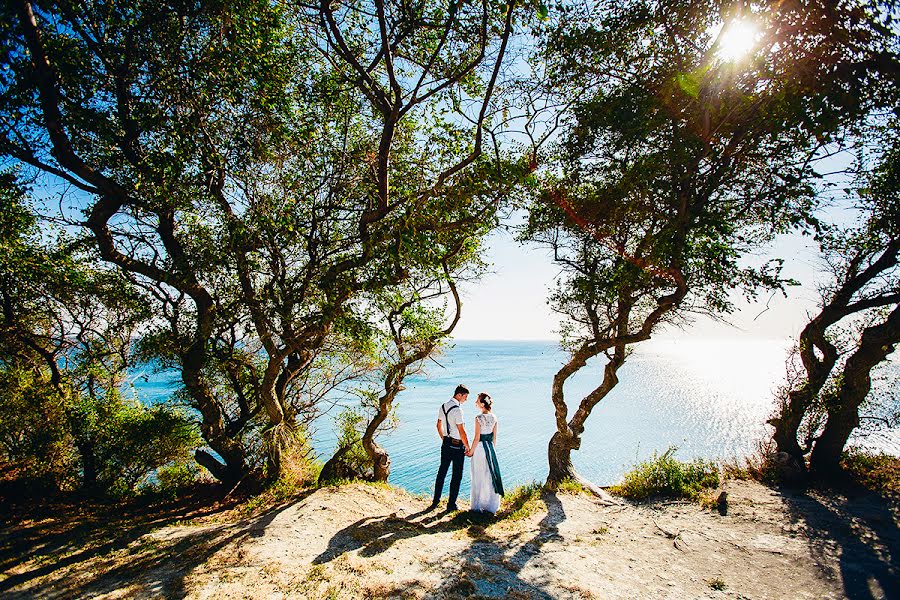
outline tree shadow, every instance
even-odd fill
[[[384,552],[399,541],[430,534],[465,530],[472,542],[460,554],[451,556],[453,566],[437,589],[427,589],[417,582],[380,591],[390,597],[408,597],[423,593],[426,597],[450,599],[475,596],[498,597],[515,597],[545,599],[553,597],[540,586],[522,580],[518,574],[530,560],[539,554],[542,546],[548,542],[562,540],[558,527],[566,518],[565,509],[555,493],[544,492],[541,497],[547,511],[534,536],[524,543],[493,539],[485,529],[500,519],[491,515],[461,511],[445,521],[441,512],[416,521],[429,511],[422,511],[403,517],[392,515],[363,518],[337,532],[329,541],[328,548],[313,560],[313,564],[326,564],[348,552],[357,550],[360,557],[372,557]],[[507,515],[520,507],[512,506],[504,510]]]
[[[526,581],[519,576],[519,572],[535,557],[539,555],[543,546],[549,542],[563,540],[558,527],[567,517],[563,506],[556,493],[544,491],[540,496],[547,512],[538,525],[538,531],[525,543],[500,543],[489,538],[476,538],[460,556],[461,565],[456,573],[445,578],[441,585],[428,596],[450,600],[474,596],[491,597],[509,597],[548,600],[555,597],[545,589],[549,582],[546,578],[540,578],[536,584]],[[510,556],[506,554],[516,548]],[[511,507],[510,513],[518,507]]]
[[[834,575],[829,556],[840,552],[839,567],[845,597],[851,600],[868,600],[878,598],[900,598],[897,585],[900,575],[896,560],[900,553],[900,535],[896,520],[897,502],[873,492],[856,490],[844,496],[811,494],[784,495],[792,521],[805,521],[807,525],[810,550],[819,568],[830,575]]]
[[[359,556],[372,557],[385,551],[398,541],[428,534],[464,529],[474,524],[469,513],[462,511],[458,512],[448,520],[441,520],[446,513],[435,512],[422,520],[413,520],[430,512],[426,510],[411,514],[406,517],[399,517],[394,514],[363,518],[335,533],[329,541],[327,548],[313,560],[313,564],[325,564],[345,553],[360,549]]]
[[[145,594],[181,597],[186,593],[185,579],[196,568],[227,545],[255,535],[266,528],[279,513],[290,505],[285,504],[269,510],[257,517],[214,527],[198,527],[197,531],[162,539],[144,536],[156,530],[186,519],[197,518],[223,510],[222,505],[185,513],[183,505],[144,514],[125,513],[117,517],[103,512],[79,515],[64,524],[38,521],[28,526],[3,527],[0,545],[0,563],[5,571],[23,562],[22,557],[29,557],[35,565],[26,571],[12,574],[0,581],[0,594],[9,598],[64,598],[99,595],[137,584]]]

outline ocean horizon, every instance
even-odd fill
[[[619,384],[594,409],[587,422],[580,450],[573,451],[573,462],[581,474],[600,485],[613,484],[636,463],[675,447],[677,458],[721,460],[751,456],[770,432],[765,422],[774,410],[776,389],[785,383],[785,361],[791,342],[786,340],[672,340],[652,340],[638,346],[619,372]],[[550,393],[552,377],[567,357],[554,340],[459,340],[426,365],[426,373],[410,377],[395,402],[398,426],[377,438],[391,457],[391,483],[415,493],[432,493],[440,445],[435,426],[439,404],[450,398],[456,385],[463,382],[472,392],[462,409],[470,436],[476,410],[473,399],[481,390],[491,394],[499,424],[496,448],[506,489],[533,481],[543,481],[547,474],[547,445],[556,427]],[[602,378],[603,361],[596,361],[575,375],[565,387],[570,415],[580,401]],[[171,372],[135,378],[135,392],[144,403],[164,400],[177,385]],[[312,444],[319,460],[327,460],[336,447],[335,409],[319,417],[313,424]],[[867,448],[900,455],[900,431],[894,427],[852,439]],[[895,393],[899,390],[896,361],[883,367],[892,374],[881,382]],[[469,461],[464,469],[461,497],[466,498],[469,490]]]

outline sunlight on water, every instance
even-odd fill
[[[784,383],[787,341],[759,341],[678,340],[647,342],[638,348],[619,372],[619,385],[596,407],[588,420],[581,449],[572,455],[578,470],[601,485],[615,483],[632,464],[676,445],[681,459],[742,457],[755,451],[757,442],[767,436],[766,419],[772,414],[775,390]],[[439,404],[449,398],[457,383],[465,383],[473,393],[488,391],[493,396],[499,421],[497,451],[506,487],[545,478],[547,470],[546,446],[556,426],[549,396],[552,377],[566,357],[553,342],[460,341],[443,356],[428,365],[429,374],[409,379],[397,402],[398,428],[379,439],[392,460],[391,482],[418,493],[432,491],[441,443],[434,428]],[[579,372],[566,387],[569,410],[602,379],[602,363],[598,362]],[[319,418],[313,444],[324,461],[334,449],[333,414]],[[865,445],[900,455],[900,431],[893,429],[864,439]],[[172,385],[159,374],[135,384],[141,396],[161,394]],[[473,401],[463,406],[468,425],[475,417]],[[468,495],[469,467],[466,463],[462,495]],[[897,363],[887,366],[891,373],[899,371]]]

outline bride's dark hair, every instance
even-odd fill
[[[483,406],[489,410],[493,409],[492,408],[492,399],[490,395],[486,393],[482,392],[478,394],[478,400]]]

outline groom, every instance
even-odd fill
[[[441,450],[441,460],[435,483],[434,498],[429,510],[436,508],[439,504],[448,468],[452,465],[452,471],[447,511],[453,511],[458,510],[456,503],[462,477],[464,457],[469,450],[469,443],[464,426],[464,419],[461,404],[466,402],[470,390],[461,384],[456,387],[453,397],[439,408],[436,426],[439,435],[443,440]]]

